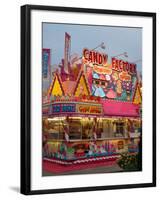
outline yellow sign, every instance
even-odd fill
[[[100,74],[111,75],[112,73],[112,69],[108,67],[96,66],[98,65],[94,66],[93,70],[97,73]]]
[[[102,110],[101,106],[97,105],[90,105],[82,104],[78,104],[77,107],[77,112],[83,114],[97,114],[95,115],[99,114],[102,114]]]
[[[124,71],[120,73],[119,72],[119,76],[120,80],[125,81],[131,81],[131,75],[128,74],[128,72],[124,72]]]

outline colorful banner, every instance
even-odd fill
[[[50,55],[51,57],[50,52],[51,54],[50,49],[42,49],[42,77],[45,79],[49,78],[51,68],[50,70]]]
[[[100,66],[95,66],[91,69],[93,69],[92,76],[92,86],[91,91],[92,89],[92,95],[95,96],[107,99],[117,100],[124,101],[132,101],[136,86],[137,77],[136,74],[136,64],[132,64],[115,58],[112,58],[112,66],[108,67]]]

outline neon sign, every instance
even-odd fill
[[[80,105],[77,105],[77,112],[85,114],[102,114],[102,110],[101,106],[97,106],[97,105],[94,106],[82,104],[78,104]]]
[[[108,55],[101,53],[98,52],[93,50],[88,50],[86,47],[83,51],[83,55],[85,59],[86,60],[93,63],[97,64],[102,65],[106,64],[108,59]]]
[[[98,66],[94,66],[93,70],[97,73],[100,74],[106,74],[104,75],[108,74],[106,75],[111,75],[112,71],[112,69],[106,67]]]
[[[112,60],[112,69],[117,71],[122,72],[122,71],[127,72],[131,74],[136,74],[136,64],[127,62],[127,61],[120,60],[113,57]]]
[[[76,108],[75,104],[57,104],[53,105],[53,113],[57,113],[64,112],[62,113],[68,112],[66,113],[71,112],[75,112]]]
[[[42,52],[42,62],[43,60],[42,65],[42,72],[43,78],[47,78],[49,73],[51,72],[49,72],[50,70],[50,49],[43,49]]]

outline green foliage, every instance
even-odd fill
[[[122,154],[120,158],[117,162],[120,167],[127,171],[134,170],[139,170],[140,168],[139,163],[140,165],[139,159],[140,159],[138,154],[134,154],[124,153],[126,154]]]

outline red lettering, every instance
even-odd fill
[[[83,55],[86,60],[93,63],[102,64],[106,64],[108,57],[108,55],[102,54],[95,51],[89,51],[88,49],[84,49],[83,51]]]
[[[119,70],[122,71],[123,69],[123,61],[121,60],[119,60]]]
[[[115,69],[116,67],[116,60],[113,56],[112,61],[112,69]]]
[[[92,62],[92,52],[90,50],[89,55],[89,61]]]
[[[132,63],[124,62],[126,61],[115,59],[117,58],[112,58],[112,69],[115,70],[122,72],[121,71],[127,72],[133,74],[137,73],[136,72],[136,64]]]
[[[133,64],[133,73],[136,73],[136,64]]]
[[[123,71],[126,71],[126,62],[124,62],[123,65]]]
[[[96,63],[97,61],[97,52],[93,51],[92,54],[92,62]]]
[[[89,50],[88,49],[84,49],[83,52],[84,58],[87,60],[89,60]]]
[[[99,54],[98,59],[98,63],[101,64],[102,64],[102,56],[103,55]]]
[[[130,63],[126,62],[126,70],[128,73],[129,69],[129,64]]]
[[[115,64],[116,62],[115,66],[115,70],[119,71],[119,64],[118,60],[115,60]]]
[[[106,64],[108,59],[108,56],[105,54],[103,54],[103,64]]]

